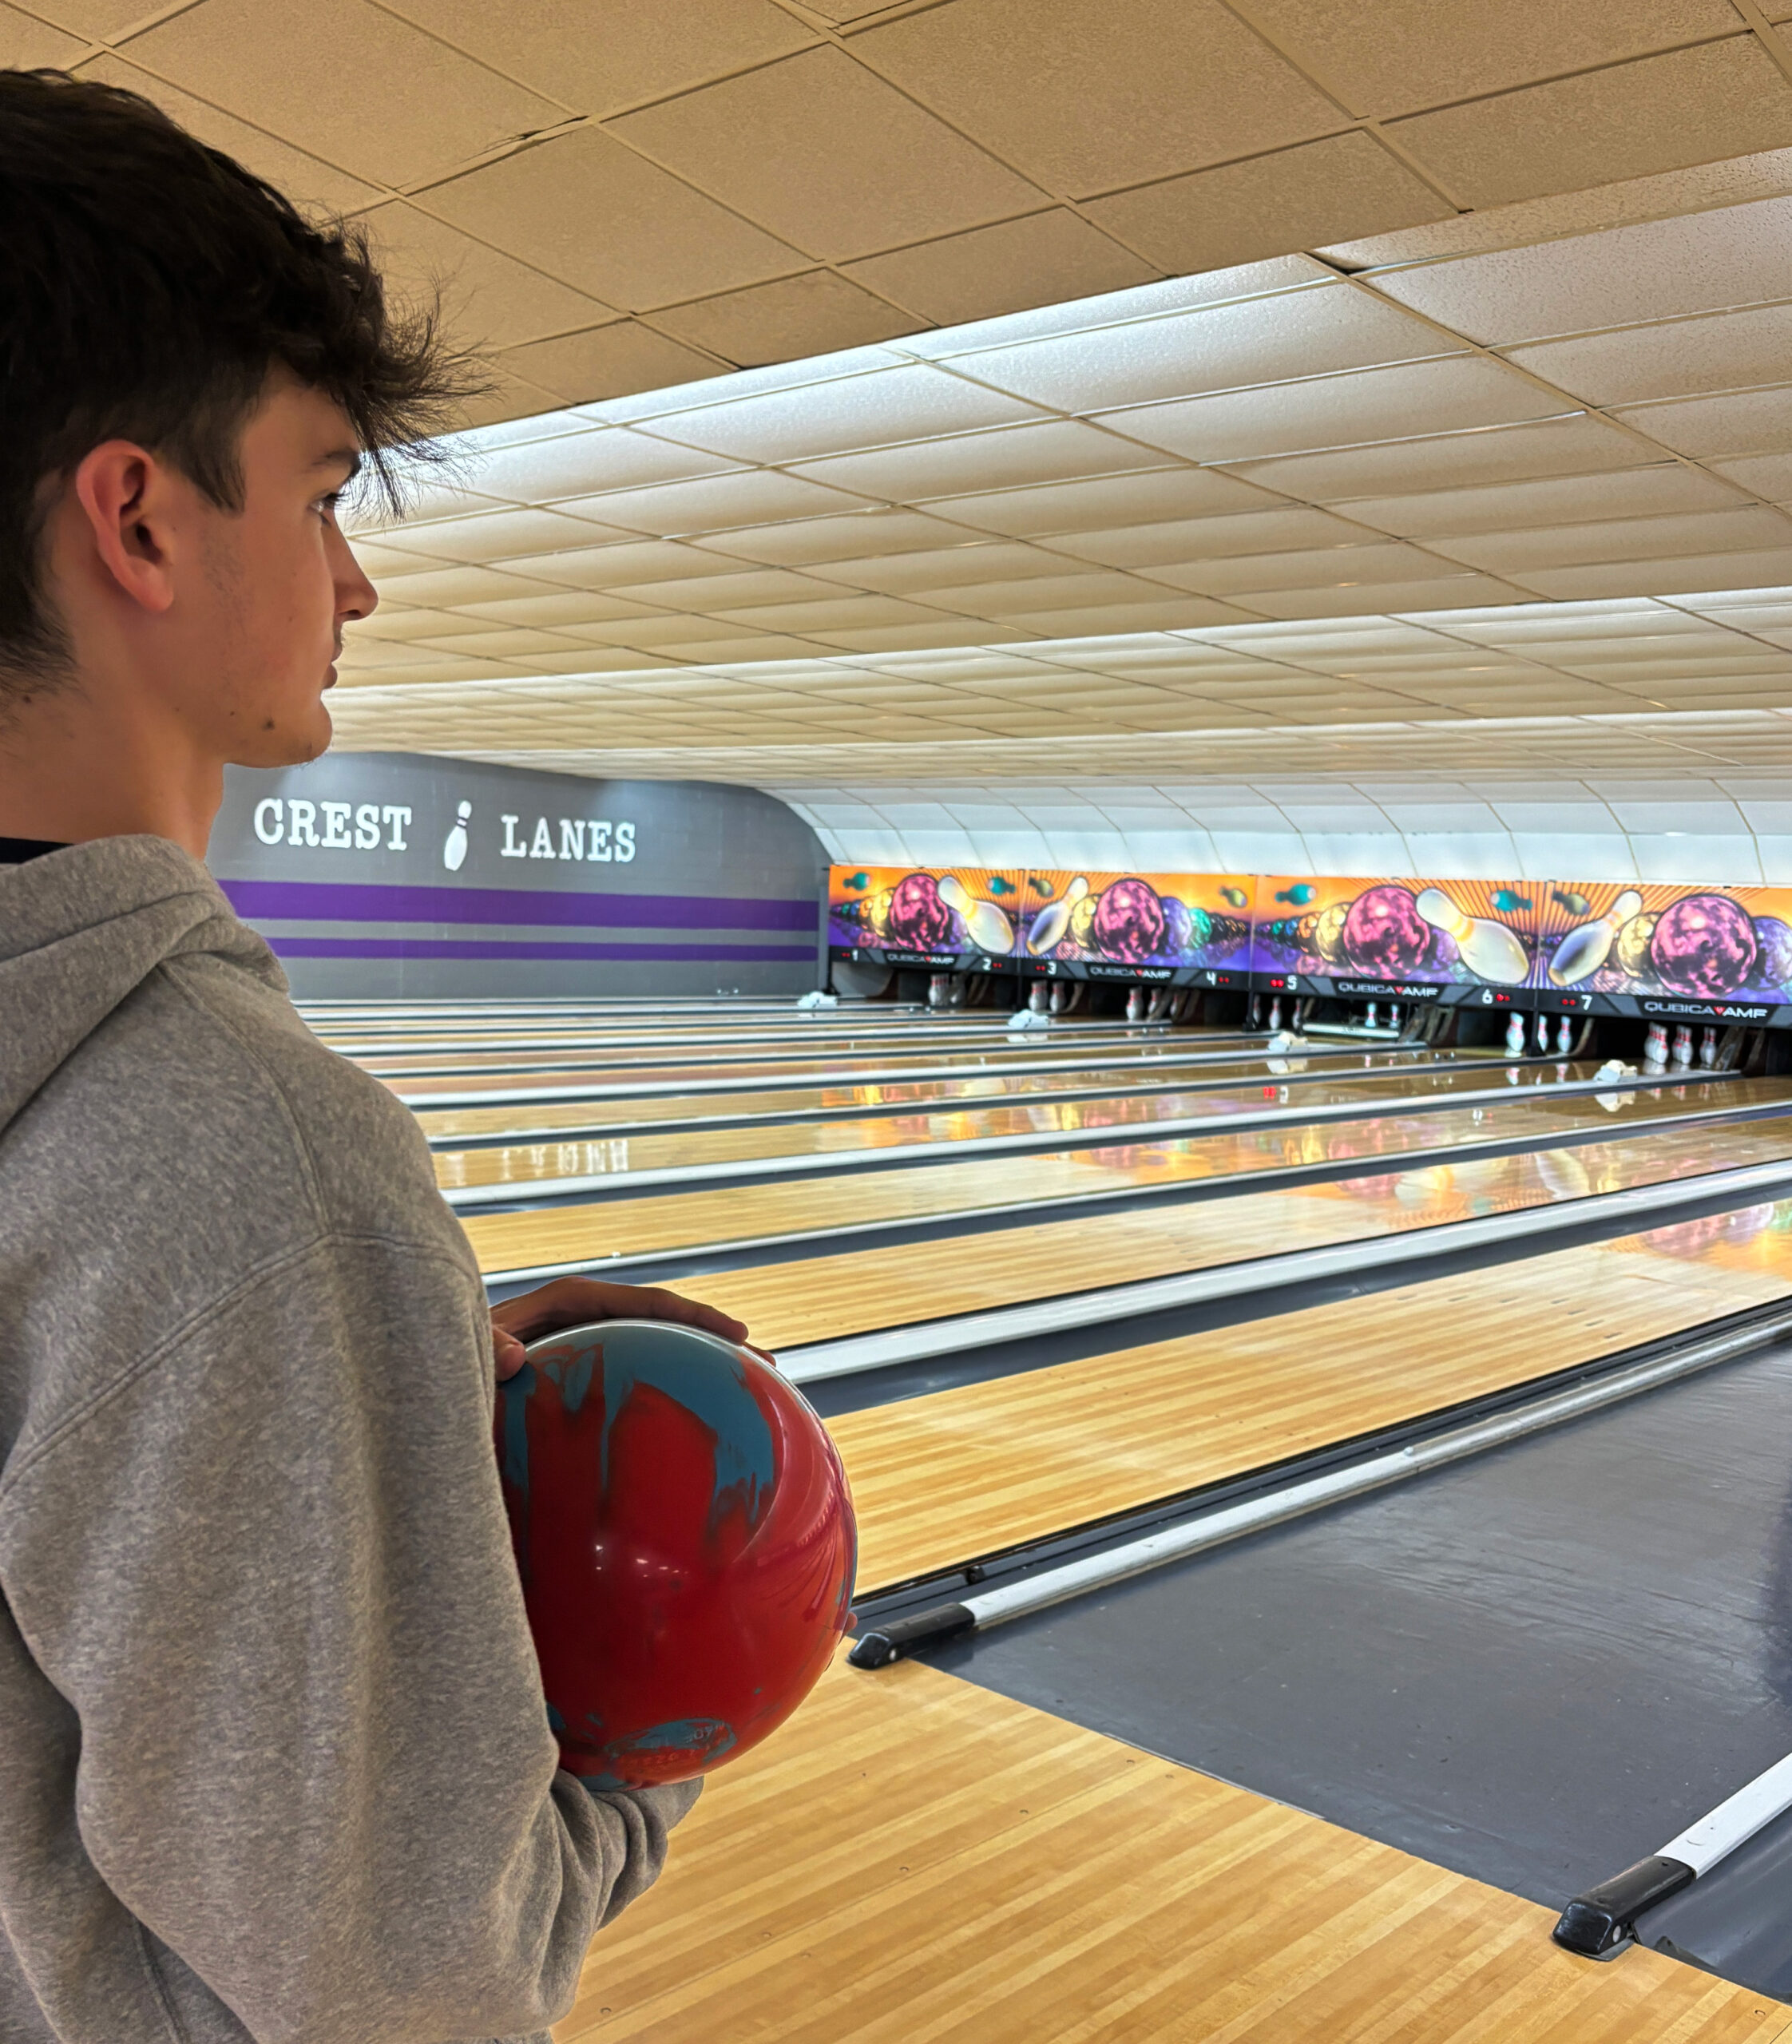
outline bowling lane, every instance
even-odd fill
[[[1702,1218],[1458,1276],[1444,1277],[845,1414],[828,1422],[846,1464],[860,1519],[860,1596],[1438,1412],[1792,1295],[1792,1200],[1748,1209],[1731,1254],[1708,1254],[1723,1238],[1722,1225]]]
[[[1750,1167],[1792,1164],[1792,1115],[1738,1124],[1695,1126],[1631,1138],[1465,1160],[1195,1202],[1108,1214],[711,1272],[692,1272],[680,1284],[751,1325],[755,1341],[776,1352],[1255,1260],[1273,1261],[1305,1249],[1380,1242],[1465,1222],[1548,1207],[1564,1227],[1575,1226],[1576,1204],[1607,1194],[1671,1183],[1695,1199],[1703,1178]],[[834,1403],[853,1389],[850,1380],[836,1388]]]
[[[822,1171],[846,1159],[891,1166],[979,1151],[1046,1149],[1070,1136],[1101,1144],[1124,1131],[1145,1142],[1218,1130],[1421,1112],[1433,1107],[1497,1104],[1521,1093],[1567,1093],[1597,1085],[1595,1065],[1513,1066],[1371,1072],[1296,1087],[1275,1082],[1209,1092],[1177,1091],[748,1127],[437,1151],[436,1180],[451,1204],[463,1206],[586,1192],[616,1183],[680,1183],[781,1171]],[[1695,1089],[1726,1083],[1707,1078],[1687,1081]]]
[[[1219,1040],[1225,1048],[1208,1048],[1198,1032],[1178,1032],[1168,1038],[1080,1046],[1037,1032],[958,1052],[868,1052],[858,1060],[816,1055],[807,1050],[763,1054],[749,1063],[704,1057],[658,1062],[632,1055],[567,1072],[450,1074],[385,1080],[401,1100],[415,1107],[553,1102],[665,1092],[697,1093],[743,1087],[890,1083],[975,1073],[1085,1070],[1096,1064],[1124,1064],[1136,1070],[1162,1064],[1215,1064],[1270,1056],[1265,1040]],[[1366,1055],[1358,1044],[1306,1048],[1287,1062],[1350,1064]],[[1485,1053],[1433,1052],[1416,1044],[1405,1050],[1386,1048],[1376,1055],[1434,1063],[1461,1056],[1481,1062]]]
[[[951,1054],[963,1058],[1012,1048],[1037,1048],[1044,1040],[1089,1054],[1108,1051],[1122,1056],[1132,1044],[1161,1047],[1174,1040],[1165,1028],[1120,1024],[1097,1028],[1058,1027],[1045,1032],[994,1030],[970,1035],[931,1031],[845,1033],[802,1029],[742,1035],[738,1038],[680,1038],[676,1032],[641,1033],[609,1043],[592,1040],[561,1048],[529,1048],[507,1041],[504,1048],[383,1055],[355,1052],[351,1060],[387,1082],[441,1074],[549,1072],[586,1064],[622,1067],[645,1061],[683,1059],[694,1067],[731,1057],[807,1058],[831,1061],[870,1056]],[[1186,1049],[1237,1054],[1249,1047],[1263,1048],[1263,1036],[1179,1031]]]
[[[557,2044],[701,2044],[734,2038],[787,2044],[890,2044],[985,2037],[996,2044],[1774,2044],[1792,2026],[1792,2010],[1643,1949],[1612,1965],[1589,1965],[1550,1944],[1551,1914],[1536,1905],[983,1687],[910,1661],[870,1676],[837,1663],[778,1736],[732,1763],[679,1829],[673,1872],[596,1940]]]
[[[1326,1124],[1309,1124],[894,1170],[465,1216],[462,1222],[487,1278],[507,1281],[728,1250],[1107,1199],[1247,1186],[1274,1176],[1507,1146],[1528,1149],[1597,1133],[1638,1131],[1783,1106],[1792,1099],[1792,1081],[1730,1079],[1637,1088],[1610,1095],[1532,1092],[1488,1105]]]
[[[759,1024],[702,1027],[667,1020],[605,1026],[517,1027],[483,1031],[386,1032],[341,1042],[335,1046],[370,1069],[383,1068],[396,1057],[409,1061],[452,1055],[483,1059],[511,1054],[532,1059],[548,1052],[573,1050],[594,1053],[638,1046],[751,1050],[755,1045],[912,1043],[918,1046],[969,1046],[1014,1034],[1005,1017],[979,1019],[945,1016],[866,1028],[857,1021],[795,1016]],[[1084,1040],[1167,1033],[1170,1025],[1076,1017],[1057,1024],[1056,1033]],[[1243,1032],[1213,1032],[1223,1040],[1240,1042],[1253,1040]]]
[[[1262,1083],[1271,1072],[1267,1060],[1258,1057],[1208,1064],[1166,1062],[1137,1068],[1095,1064],[1065,1072],[1033,1075],[984,1072],[969,1076],[865,1085],[753,1091],[686,1099],[684,1095],[420,1111],[416,1117],[433,1145],[448,1147],[455,1142],[624,1135],[663,1123],[713,1125],[813,1119],[868,1113],[912,1113],[933,1106],[1169,1091],[1184,1086],[1210,1090],[1245,1081]],[[1368,1052],[1342,1060],[1281,1060],[1274,1076],[1283,1085],[1319,1083],[1342,1068],[1366,1072],[1503,1067],[1505,1058],[1453,1052],[1423,1059],[1403,1052]]]

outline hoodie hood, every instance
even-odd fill
[[[177,957],[211,953],[283,992],[284,976],[264,940],[240,921],[204,866],[168,840],[150,835],[103,838],[45,854],[16,867],[0,866],[0,1132],[85,1040],[159,965]]]

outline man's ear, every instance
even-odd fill
[[[165,463],[134,442],[113,439],[91,450],[75,469],[72,493],[89,532],[101,568],[121,594],[145,610],[160,614],[171,608],[175,596],[176,510],[182,480]]]

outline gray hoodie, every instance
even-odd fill
[[[7,2044],[436,2043],[538,2033],[569,2006],[590,1934],[653,1880],[692,1788],[592,1796],[557,1764],[504,1519],[490,1433],[493,1389],[488,1313],[470,1246],[440,1198],[416,1124],[383,1088],[313,1040],[290,1007],[280,968],[197,863],[168,842],[140,836],[75,846],[0,872],[0,2034]]]

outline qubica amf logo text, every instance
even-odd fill
[[[411,806],[269,797],[256,804],[252,826],[260,842],[306,851],[408,851],[414,812]],[[630,863],[636,854],[635,824],[602,819],[537,817],[530,832],[520,814],[500,813],[497,819],[503,836],[498,851],[502,858],[589,863]],[[466,861],[475,829],[474,802],[462,798],[442,846],[441,864],[448,872],[458,872]]]

